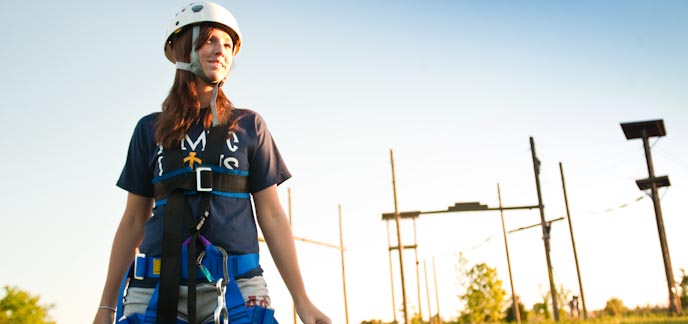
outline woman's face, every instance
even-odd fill
[[[223,30],[218,28],[213,28],[209,39],[206,42],[198,51],[199,59],[202,71],[209,80],[214,82],[218,82],[224,79],[230,71],[233,60],[233,42],[229,34]]]

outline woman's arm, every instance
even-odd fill
[[[125,275],[134,257],[136,248],[140,243],[143,237],[145,221],[152,215],[153,199],[129,193],[127,199],[125,210],[115,235],[112,246],[107,276],[100,303],[99,305],[104,306],[116,307],[121,282]],[[114,320],[114,312],[107,309],[98,309],[93,323],[106,323],[111,324]]]
[[[276,184],[264,189],[253,195],[256,209],[256,217],[274,261],[294,301],[297,312],[304,324],[331,324],[330,319],[314,306],[307,296],[299,267],[292,233],[287,218],[279,201]]]

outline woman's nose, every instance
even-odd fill
[[[217,55],[226,56],[227,56],[229,49],[227,49],[227,47],[222,44],[216,44],[214,50]]]

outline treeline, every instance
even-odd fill
[[[460,253],[456,267],[457,280],[466,291],[458,297],[464,306],[458,317],[449,321],[441,321],[437,314],[428,322],[415,313],[411,318],[409,324],[436,324],[511,323],[517,320],[513,299],[502,286],[502,281],[498,278],[496,268],[491,268],[486,263],[481,263],[470,266],[468,260]],[[625,306],[620,298],[612,297],[606,303],[604,309],[589,311],[587,315],[590,323],[688,323],[688,317],[677,318],[672,316],[667,306],[652,306],[648,305],[631,309]],[[522,323],[546,323],[553,322],[553,316],[551,308],[551,294],[549,290],[541,293],[542,300],[528,309],[517,298],[518,310]],[[556,295],[560,320],[564,322],[578,321],[584,318],[582,306],[578,304],[578,299],[571,291],[560,285]],[[679,284],[679,298],[684,313],[688,313],[688,274],[681,268],[681,280],[676,280]],[[361,324],[396,324],[392,322],[384,322],[380,320],[361,321]],[[666,318],[668,321],[660,320],[643,321],[642,318]],[[632,320],[626,321],[622,318],[641,318],[639,321]]]

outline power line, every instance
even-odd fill
[[[613,207],[607,208],[600,212],[601,211],[589,211],[585,214],[593,214],[610,213],[615,211],[619,209],[625,208],[631,205],[632,204],[637,202],[645,198],[647,196],[639,196],[633,200],[629,202],[623,203]]]
[[[480,248],[490,241],[495,235],[494,232],[493,234],[485,239],[481,242],[469,249],[464,252],[471,252],[479,248]]]
[[[683,169],[688,170],[688,162],[684,161],[672,153],[660,146],[661,147],[657,147],[658,151],[662,153],[664,156],[668,157],[672,160]]]

